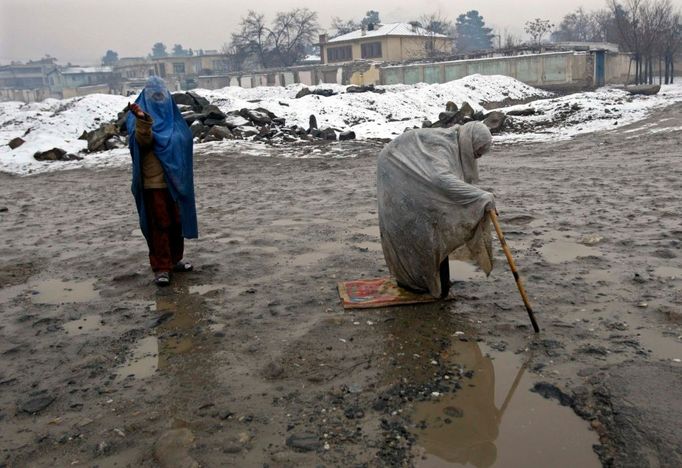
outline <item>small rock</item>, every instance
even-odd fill
[[[20,407],[23,412],[30,414],[36,414],[40,412],[48,407],[55,401],[55,397],[49,396],[40,397],[29,400],[21,405]]]
[[[302,98],[311,94],[312,94],[312,92],[309,88],[305,87],[304,87],[296,94],[295,98],[298,99]]]
[[[503,130],[506,120],[506,116],[503,112],[497,111],[493,111],[488,113],[483,122],[489,128],[491,133],[495,134],[500,132]]]
[[[450,406],[446,407],[445,407],[443,411],[446,416],[459,418],[463,417],[463,411],[460,409],[456,407]]]
[[[303,452],[307,452],[316,451],[322,448],[322,444],[318,436],[308,433],[301,433],[299,434],[294,434],[286,439],[286,445],[292,449],[298,451]]]
[[[356,135],[354,131],[344,131],[346,132],[342,132],[339,136],[339,141],[343,141],[352,140],[356,139]]]
[[[19,137],[17,137],[9,141],[8,146],[13,150],[19,147],[25,143],[25,142],[26,141]]]

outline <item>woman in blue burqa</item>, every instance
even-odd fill
[[[153,75],[149,80],[137,100],[130,107],[127,123],[130,150],[132,158],[132,190],[138,210],[140,227],[149,247],[149,257],[155,283],[159,286],[169,286],[171,272],[192,271],[192,265],[182,260],[184,252],[184,238],[198,238],[198,233],[193,182],[193,141],[191,133],[163,80]]]

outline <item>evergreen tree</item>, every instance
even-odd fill
[[[486,27],[482,16],[475,10],[471,10],[466,13],[461,15],[457,18],[455,27],[457,36],[457,47],[458,51],[462,52],[491,49],[493,36],[491,28]]]
[[[361,21],[361,26],[365,27],[367,29],[368,25],[371,24],[375,26],[379,24],[380,24],[381,20],[380,19],[379,12],[374,10],[371,10],[366,12],[366,16]]]
[[[158,42],[153,45],[151,57],[164,57],[168,56],[168,54],[166,50],[166,46],[162,43]]]
[[[107,50],[107,51],[104,57],[102,57],[101,61],[102,65],[106,66],[110,66],[114,64],[118,61],[118,53],[112,50]]]

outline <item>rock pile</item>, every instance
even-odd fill
[[[225,113],[206,99],[191,91],[172,95],[194,138],[199,142],[209,142],[233,139],[251,139],[256,141],[289,142],[317,139],[331,141],[356,139],[355,133],[351,131],[342,132],[333,128],[318,128],[315,117],[311,116],[310,125],[306,128],[297,125],[287,126],[285,119],[264,108],[234,110]],[[95,130],[83,133],[80,138],[88,141],[87,152],[103,151],[126,146],[127,131],[126,126],[127,108],[119,113],[116,121],[105,123]]]
[[[64,150],[60,148],[53,148],[49,150],[42,152],[37,152],[34,154],[34,158],[39,161],[65,161],[82,160],[83,158],[79,156],[73,154],[69,154]]]
[[[493,134],[499,133],[505,128],[505,124],[507,119],[505,113],[498,111],[493,111],[486,113],[480,111],[476,112],[468,102],[464,102],[460,109],[453,101],[447,102],[445,111],[440,113],[436,122],[425,120],[422,125],[422,128],[448,128],[457,125],[461,125],[473,121],[481,121],[487,126]]]

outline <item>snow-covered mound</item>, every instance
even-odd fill
[[[325,97],[313,94],[297,99],[296,95],[303,86],[243,88],[231,87],[215,90],[195,90],[223,111],[263,107],[286,119],[287,125],[299,125],[307,129],[310,115],[315,115],[320,128],[331,127],[341,131],[354,130],[358,139],[377,138],[392,138],[402,133],[405,128],[421,127],[423,119],[435,121],[447,102],[452,101],[460,107],[465,100],[476,110],[482,110],[482,104],[535,100],[531,103],[504,108],[505,112],[533,107],[534,115],[511,117],[511,131],[496,136],[496,141],[537,141],[570,137],[576,134],[615,128],[614,124],[623,125],[643,118],[654,109],[682,100],[682,87],[677,85],[665,86],[659,95],[630,97],[624,91],[606,88],[594,92],[558,97],[505,76],[472,75],[462,79],[442,84],[395,85],[378,87],[386,92],[346,93],[346,86],[326,85],[317,87],[336,91],[336,95]],[[113,120],[134,96],[91,95],[84,97],[27,104],[12,102],[0,103],[0,171],[18,174],[25,174],[88,166],[96,167],[129,164],[129,156],[126,148],[86,155],[82,161],[41,162],[34,159],[34,153],[57,147],[74,154],[85,150],[86,142],[77,138],[85,131],[96,129],[102,123]],[[210,145],[212,150],[244,143],[230,140]],[[16,137],[22,137],[27,142],[13,150],[6,143]],[[194,151],[200,152],[203,145],[197,144]]]

